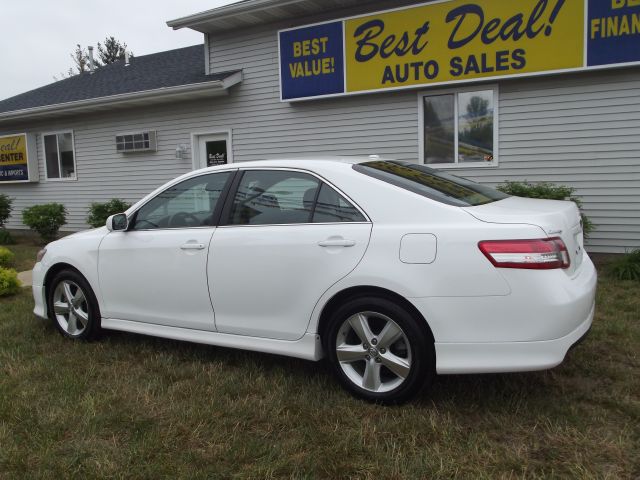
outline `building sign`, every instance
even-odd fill
[[[589,0],[588,66],[592,66],[616,64],[640,61],[640,0]]]
[[[29,170],[28,155],[27,136],[25,133],[20,135],[8,136],[0,137],[0,183],[6,182],[29,181]]]
[[[218,141],[212,141],[206,142],[206,147],[207,167],[211,167],[216,166],[225,165],[228,163],[227,158],[227,140],[220,140]]]
[[[283,88],[283,99],[293,99],[303,97],[344,93],[343,23],[341,21],[321,25],[286,31],[280,34],[281,49],[281,76]]]
[[[280,57],[281,99],[287,101],[309,98],[362,93],[414,87],[549,73],[575,71],[623,63],[640,62],[640,0],[442,0],[323,24],[287,30],[279,32]]]

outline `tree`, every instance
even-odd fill
[[[89,69],[89,57],[88,53],[86,49],[82,48],[80,44],[77,44],[76,48],[73,53],[70,54],[75,66],[75,70],[73,67],[69,68],[67,72],[61,72],[59,76],[53,76],[55,81],[63,80],[88,71]]]
[[[78,73],[83,73],[89,70],[89,56],[86,49],[82,48],[80,44],[77,44],[76,50],[70,55],[75,65],[76,69]]]
[[[125,58],[125,54],[127,50],[127,44],[118,40],[114,36],[105,37],[104,44],[98,42],[97,46],[98,54],[97,58],[94,58],[94,68],[99,68]],[[53,77],[56,81],[71,77],[77,74],[81,74],[89,71],[90,64],[88,50],[77,43],[76,49],[70,55],[76,68],[71,68],[65,73],[63,72],[58,76]],[[130,57],[133,57],[133,53],[129,52]]]
[[[467,106],[467,112],[470,118],[480,118],[485,117],[488,113],[489,100],[484,99],[478,96],[473,96]]]
[[[99,62],[104,65],[108,65],[125,58],[125,54],[127,50],[127,44],[118,40],[115,37],[111,36],[105,38],[103,46],[99,41],[97,45]],[[133,57],[133,53],[129,52],[129,56]]]

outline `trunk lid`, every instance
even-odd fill
[[[516,197],[509,198],[484,205],[462,208],[478,220],[488,223],[505,224],[524,224],[535,225],[543,229],[549,238],[560,237],[566,245],[571,261],[568,273],[573,274],[582,263],[584,255],[584,241],[581,215],[575,203],[568,201],[562,201],[535,199]]]

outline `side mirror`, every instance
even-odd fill
[[[113,215],[107,218],[106,225],[107,229],[112,232],[115,231],[126,231],[128,228],[128,219],[125,213]]]

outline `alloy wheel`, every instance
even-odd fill
[[[406,380],[411,370],[412,362],[412,355],[409,341],[405,333],[399,325],[387,316],[377,312],[363,311],[355,314],[346,319],[338,331],[336,342],[336,354],[340,367],[349,380],[359,387],[371,392],[378,393],[388,392],[397,388]]]
[[[89,310],[86,296],[82,289],[75,283],[69,280],[62,280],[56,287],[53,297],[53,308],[56,320],[64,331],[69,335],[75,337],[80,336],[87,328],[89,321]]]

